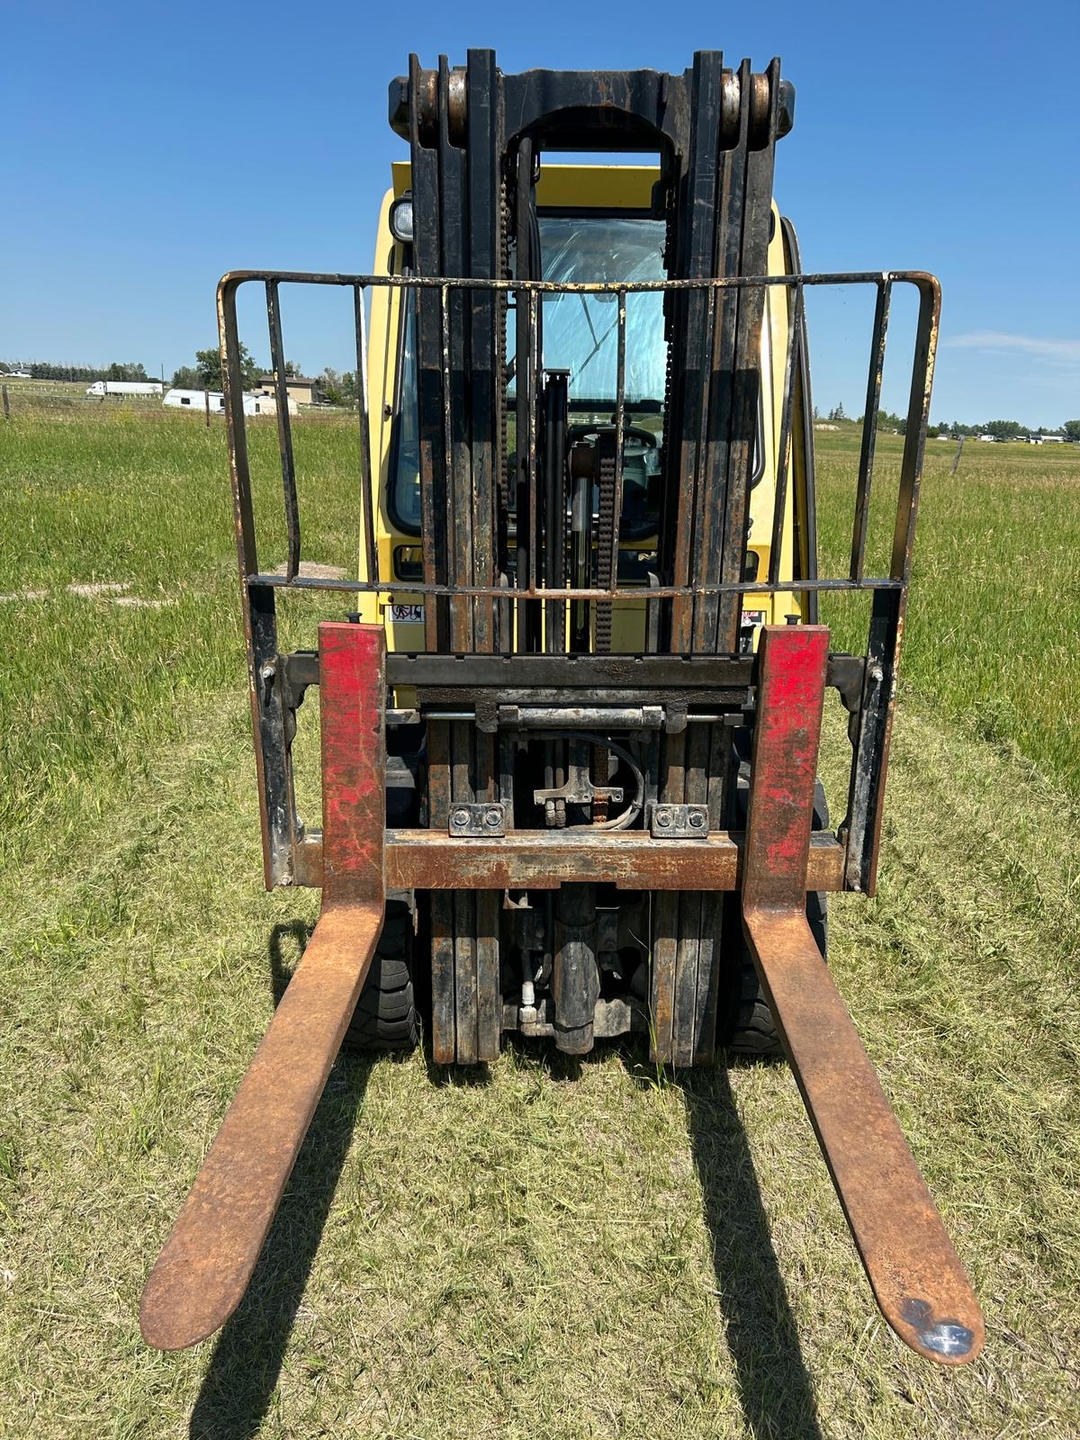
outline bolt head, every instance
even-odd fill
[[[469,815],[467,811],[458,809],[452,813],[451,821],[454,826],[459,827],[463,827],[467,825],[469,821]]]
[[[494,828],[500,825],[502,817],[500,810],[497,808],[491,808],[486,811],[484,817],[484,822],[486,826]]]
[[[704,827],[705,823],[705,816],[699,812],[691,812],[688,818],[690,827],[699,829]]]
[[[666,809],[657,809],[655,816],[656,824],[660,827],[669,827],[672,822],[672,818],[670,810]]]

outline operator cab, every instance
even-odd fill
[[[652,196],[661,171],[654,165],[544,164],[537,178],[534,239],[545,283],[639,285],[668,279],[664,258],[666,223],[652,213]],[[626,290],[622,491],[618,564],[620,584],[648,584],[655,562],[662,507],[662,461],[668,357],[662,291]],[[609,293],[545,292],[539,315],[544,373],[565,372],[568,379],[567,445],[596,449],[601,432],[615,430],[618,381],[618,289]],[[386,514],[393,532],[411,539],[421,535],[416,325],[417,292],[402,298],[385,492]],[[396,163],[388,223],[395,242],[389,272],[407,276],[414,273],[409,165]],[[508,430],[506,446],[511,574],[514,566],[516,504],[514,424],[514,300],[509,301],[505,318]],[[765,403],[760,390],[750,485],[756,489],[766,469]],[[419,547],[397,546],[394,569],[399,580],[420,579],[421,563]],[[510,239],[508,274],[516,280],[516,241]],[[597,519],[600,492],[593,485],[592,518]],[[750,550],[747,563],[757,569],[758,560]]]

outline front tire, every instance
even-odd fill
[[[419,1026],[413,977],[413,959],[415,928],[415,903],[408,892],[394,892],[387,897],[383,929],[365,983],[343,1042],[343,1047],[355,1052],[380,1052],[415,1049],[419,1038]]]
[[[733,1053],[765,1058],[781,1055],[782,1046],[772,1013],[766,1000],[742,931],[741,908],[735,895],[724,908],[724,953],[733,957],[728,973],[730,978],[726,1026],[722,1033],[722,1043]],[[807,919],[823,959],[827,959],[827,893],[808,891],[806,907]],[[829,829],[828,807],[821,781],[815,783],[812,831]],[[749,766],[740,766],[737,803],[740,823],[745,828],[749,782]]]

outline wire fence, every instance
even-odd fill
[[[137,395],[87,394],[89,387],[86,382],[70,382],[16,378],[0,381],[0,414],[7,420],[21,413],[31,413],[43,411],[78,411],[107,406],[146,410],[161,409],[163,394]]]

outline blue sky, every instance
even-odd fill
[[[933,418],[1014,418],[1032,427],[1080,417],[1080,312],[1076,274],[1080,212],[1080,89],[1072,78],[1080,41],[1080,5],[1057,0],[1012,4],[862,4],[649,5],[636,0],[605,6],[555,0],[519,7],[413,0],[409,6],[293,3],[63,4],[6,4],[0,34],[0,358],[98,363],[134,359],[167,374],[215,340],[213,288],[223,270],[245,266],[362,272],[370,267],[377,207],[391,160],[407,154],[386,123],[386,87],[414,49],[428,65],[443,51],[460,64],[469,45],[492,45],[505,72],[534,67],[684,69],[695,48],[720,48],[733,63],[748,55],[759,70],[777,53],[798,92],[795,130],[778,147],[776,191],[782,208],[797,223],[806,270],[919,268],[939,275],[946,296]],[[859,374],[832,320],[822,320],[815,344],[815,396],[820,406],[861,410]],[[322,309],[300,315],[287,348],[308,370],[349,365],[344,330]]]

